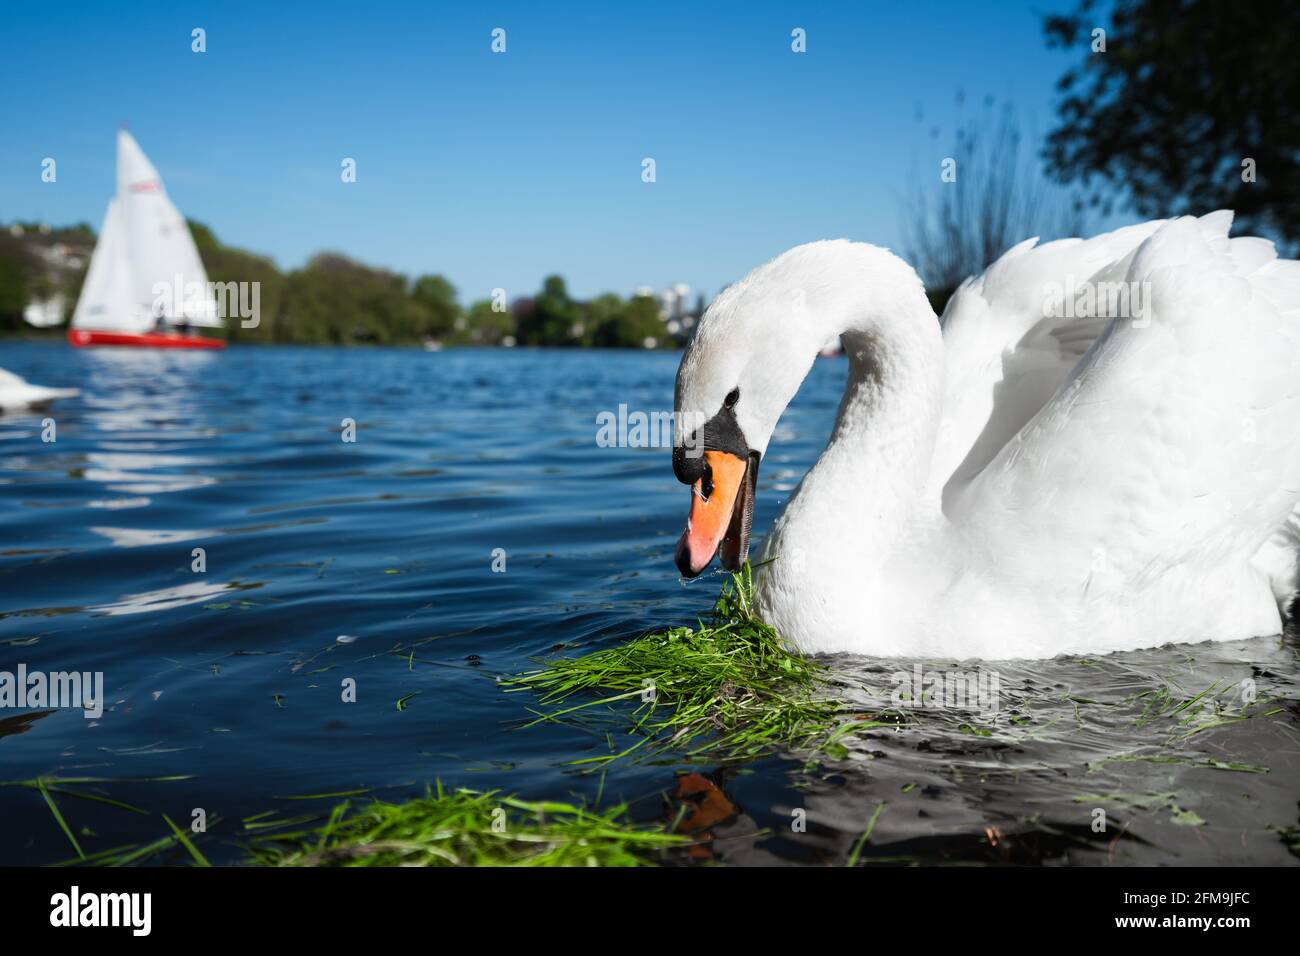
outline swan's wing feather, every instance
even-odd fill
[[[1245,587],[1248,561],[1288,521],[1300,497],[1300,263],[1279,260],[1257,240],[1228,240],[1226,216],[1170,220],[1126,256],[1124,278],[1144,288],[1148,305],[1141,320],[1113,319],[1047,402],[951,500],[950,518],[993,549],[1001,570],[1033,580],[1051,580],[1066,588],[1100,586],[1109,578],[1120,591],[1173,576],[1203,590],[1221,568]],[[1051,541],[1050,550],[1026,546],[1032,541]]]
[[[1105,329],[1108,318],[1078,318],[1065,301],[1070,291],[1126,271],[1130,258],[1139,245],[1163,224],[1152,220],[1087,239],[1064,239],[1038,245],[1035,238],[1021,243],[1004,254],[981,275],[965,281],[951,299],[942,319],[946,354],[945,408],[930,480],[932,490],[964,484],[1037,412]]]
[[[1099,316],[1088,318],[1080,318],[1064,324],[1056,323],[1050,325],[1045,331],[1055,342],[1055,350],[1062,362],[1069,362],[1072,367],[1102,334],[1110,320],[1110,316]]]

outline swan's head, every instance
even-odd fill
[[[840,329],[832,327],[842,314],[840,299],[857,291],[863,252],[875,248],[838,239],[799,246],[764,265],[722,293],[706,311],[678,369],[675,405],[682,431],[672,457],[676,478],[691,486],[691,505],[687,525],[676,550],[676,565],[685,576],[695,577],[718,555],[724,568],[736,571],[747,557],[759,463],[783,411],[800,386],[819,350]]]

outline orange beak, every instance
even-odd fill
[[[691,507],[686,528],[679,541],[675,557],[678,568],[686,577],[696,577],[710,562],[719,550],[723,566],[728,570],[738,570],[747,556],[757,469],[756,454],[746,460],[727,452],[710,450],[703,453],[706,465],[703,476],[691,485]]]

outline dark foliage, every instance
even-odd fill
[[[1084,0],[1074,13],[1047,17],[1044,26],[1050,46],[1083,50],[1083,61],[1060,79],[1059,127],[1050,134],[1045,152],[1050,168],[1063,180],[1082,180],[1092,203],[1106,210],[1130,204],[1145,216],[1159,216],[1233,208],[1243,229],[1262,232],[1294,248],[1300,202],[1300,4],[1236,3],[1223,0],[1117,0],[1107,24],[1096,0]],[[1255,182],[1245,181],[1243,163],[1253,159]],[[1104,29],[1105,51],[1097,50],[1096,29]]]

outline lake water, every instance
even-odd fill
[[[664,625],[691,623],[712,604],[722,580],[714,574],[683,586],[671,560],[689,501],[663,449],[598,447],[598,412],[670,409],[677,353],[235,348],[218,355],[72,349],[57,343],[0,343],[0,365],[42,384],[80,387],[82,395],[38,414],[0,417],[0,669],[103,671],[105,714],[90,721],[78,710],[0,711],[0,860],[4,864],[47,864],[75,856],[40,790],[19,782],[60,777],[50,794],[86,854],[157,840],[202,807],[210,824],[199,845],[214,862],[236,862],[259,814],[315,816],[338,800],[307,796],[362,788],[390,800],[416,795],[431,781],[542,798],[630,801],[634,817],[657,819],[688,768],[719,789],[727,817],[713,827],[712,857],[726,862],[841,863],[879,808],[862,860],[919,862],[1296,864],[1300,833],[1300,669],[1294,637],[1177,647],[1099,658],[997,665],[1001,699],[997,720],[981,722],[959,712],[926,711],[904,727],[867,734],[839,761],[783,753],[742,766],[616,763],[603,775],[576,773],[567,761],[608,751],[606,743],[572,726],[520,727],[533,701],[499,689],[494,676],[522,671],[562,643],[589,651]],[[845,375],[843,359],[821,360],[780,426],[762,470],[755,534],[761,534],[827,438]],[[844,696],[869,706],[888,699],[897,662],[835,658]],[[340,701],[343,679],[356,680],[357,702]],[[206,572],[193,571],[193,548],[205,549]],[[45,416],[55,419],[56,441],[42,441]],[[356,422],[355,442],[342,441],[345,418]],[[492,570],[496,548],[505,551],[505,573]],[[174,849],[146,861],[185,862]]]

